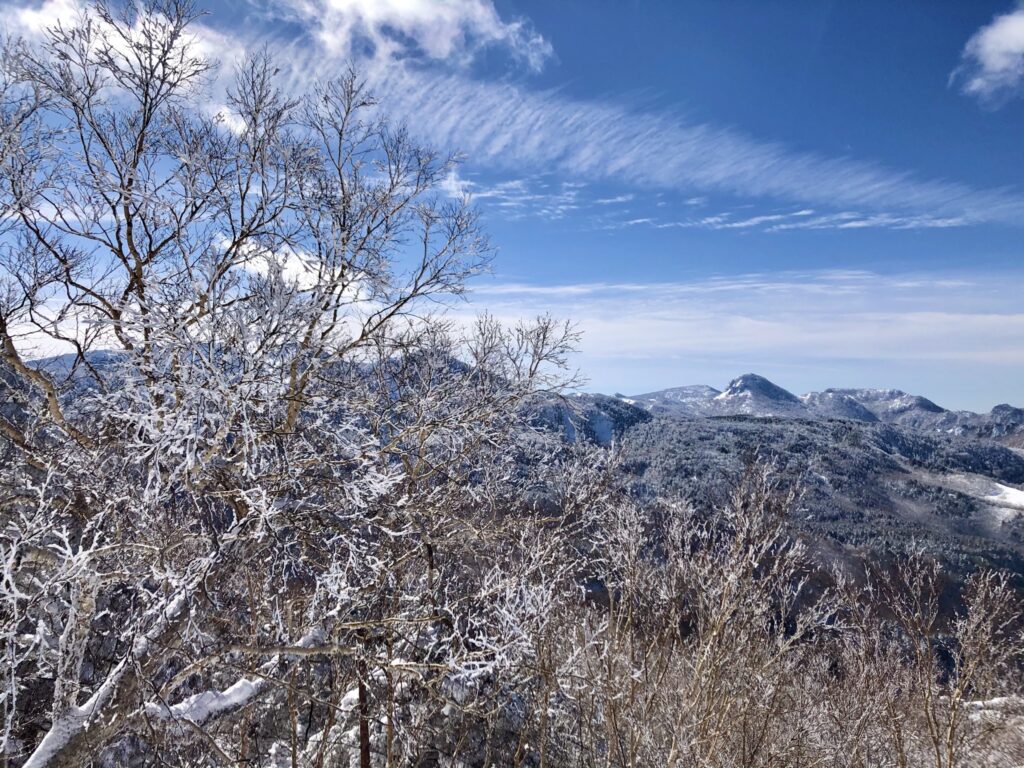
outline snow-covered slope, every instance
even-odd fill
[[[877,416],[862,403],[850,395],[834,390],[827,390],[823,392],[814,392],[803,395],[801,399],[806,405],[809,411],[818,418],[850,420],[869,422],[874,422],[879,420]]]
[[[824,394],[847,397],[857,402],[873,414],[879,421],[913,427],[932,426],[946,414],[950,413],[926,398],[893,389],[827,389]]]
[[[715,388],[705,385],[692,385],[672,388],[660,391],[635,396],[627,400],[657,415],[668,414],[675,414],[691,416],[697,416],[706,415],[709,404],[714,398],[722,393]]]
[[[1024,513],[1024,489],[997,482],[983,475],[963,473],[950,473],[939,478],[936,483],[979,500],[990,511],[994,521],[1000,523],[1012,520]]]

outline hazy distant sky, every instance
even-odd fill
[[[1024,5],[980,0],[801,2],[694,0],[291,0],[267,2],[210,2],[202,39],[227,70],[236,57],[263,44],[278,52],[283,84],[296,89],[355,60],[389,110],[406,118],[412,131],[437,145],[464,151],[468,160],[446,185],[448,194],[472,194],[499,249],[492,276],[478,280],[466,312],[489,307],[502,318],[546,310],[576,319],[585,333],[579,364],[597,391],[634,393],[694,382],[722,386],[734,375],[753,370],[796,392],[832,386],[887,386],[922,393],[948,407],[987,409],[998,402],[1024,402]],[[75,0],[6,4],[7,23],[26,34],[75,8]]]

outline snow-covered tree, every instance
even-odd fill
[[[0,361],[3,371],[0,563],[4,654],[3,754],[27,766],[79,765],[152,749],[192,765],[286,756],[283,764],[320,765],[348,739],[369,763],[370,740],[393,761],[420,742],[400,734],[439,714],[407,708],[419,688],[470,688],[495,665],[510,662],[522,640],[519,609],[536,611],[525,578],[539,567],[513,555],[528,550],[529,510],[521,490],[521,408],[533,394],[560,386],[573,331],[547,318],[509,329],[484,316],[472,329],[447,323],[438,309],[486,265],[490,250],[472,208],[438,193],[454,161],[420,146],[386,116],[352,71],[298,98],[277,89],[272,60],[257,54],[241,64],[223,110],[213,115],[202,104],[210,63],[196,52],[193,5],[181,0],[93,6],[73,25],[52,27],[41,45],[10,44],[4,54],[0,271]],[[515,579],[499,567],[469,568],[477,540],[489,539],[517,565]],[[45,366],[30,361],[40,339],[69,351]]]

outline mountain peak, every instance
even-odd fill
[[[800,400],[793,394],[763,377],[752,373],[746,373],[732,380],[724,391],[714,399],[723,400],[739,397],[754,397],[787,403],[800,404]]]

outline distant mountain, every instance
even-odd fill
[[[730,382],[723,392],[707,385],[684,386],[622,399],[639,406],[656,415],[673,415],[699,417],[736,415],[810,417],[805,405],[796,396],[761,376],[750,373],[742,375]]]
[[[994,407],[990,413],[985,416],[979,418],[983,420],[975,429],[975,436],[998,440],[1014,447],[1024,448],[1024,428],[1020,425],[1024,424],[1024,409],[1011,406],[1007,404],[1002,404]]]
[[[708,404],[708,415],[747,415],[765,417],[791,417],[804,418],[810,415],[807,406],[796,396],[763,377],[751,373],[742,375],[730,382],[725,390],[713,398]]]
[[[946,420],[952,413],[942,408],[927,398],[908,394],[899,390],[857,389],[827,389],[825,393],[848,397],[857,402],[874,415],[881,422],[917,428],[931,428]]]
[[[620,395],[618,397],[627,403],[634,404],[656,415],[670,414],[694,416],[705,415],[707,403],[714,398],[723,393],[712,387],[704,385],[693,385],[673,388],[628,398]]]
[[[809,412],[818,418],[862,421],[870,423],[880,421],[877,415],[860,401],[849,394],[838,390],[827,390],[823,392],[814,392],[804,395],[800,398],[807,406]]]
[[[918,430],[993,440],[1014,447],[1024,447],[1024,409],[1006,405],[998,405],[988,414],[947,410],[927,398],[894,389],[830,389],[798,396],[759,375],[749,373],[736,378],[722,391],[706,385],[683,386],[629,397],[617,396],[625,403],[636,405],[655,416],[701,417],[747,416],[762,418],[789,418],[819,420],[842,420],[890,424]]]

